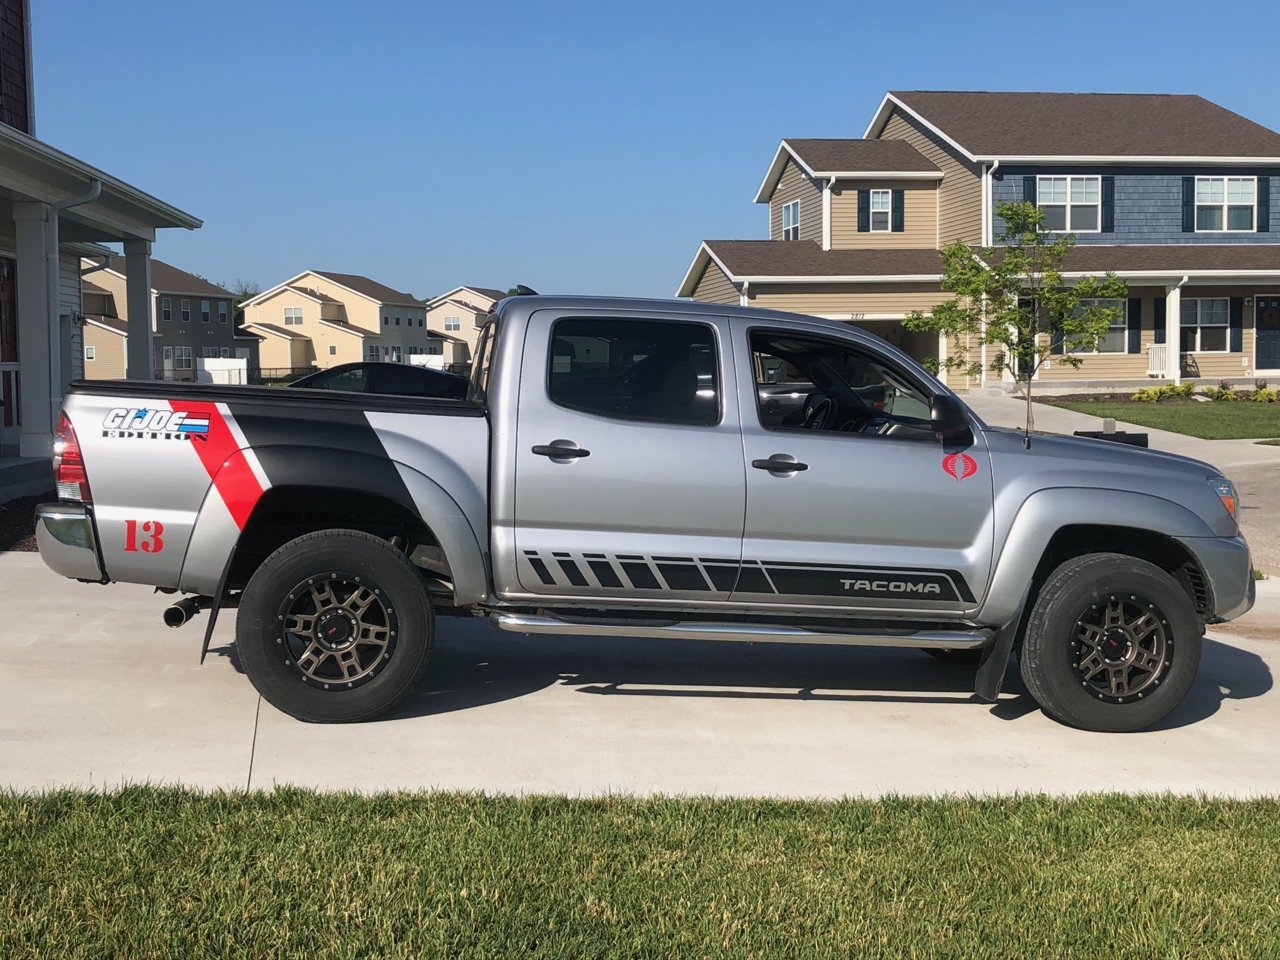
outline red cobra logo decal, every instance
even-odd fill
[[[978,470],[978,465],[975,459],[965,453],[952,453],[945,456],[941,462],[943,471],[957,480],[961,481],[976,474]]]

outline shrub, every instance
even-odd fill
[[[1148,403],[1154,403],[1161,399],[1165,394],[1166,387],[1152,387],[1138,390],[1133,396],[1132,399],[1137,402]]]
[[[1232,390],[1229,384],[1225,387],[1221,386],[1206,388],[1204,392],[1205,396],[1214,401],[1234,401],[1238,399],[1237,394]]]
[[[1190,398],[1194,396],[1196,391],[1196,384],[1188,382],[1175,386],[1170,385],[1169,390],[1171,391],[1169,395],[1173,397]]]
[[[1264,384],[1259,386],[1249,395],[1249,399],[1254,402],[1263,403],[1274,403],[1280,401],[1280,391],[1273,388],[1267,388]]]

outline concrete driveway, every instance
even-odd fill
[[[6,586],[6,625],[1,645],[5,694],[0,700],[0,785],[22,790],[65,785],[108,787],[127,782],[182,783],[201,787],[264,788],[286,783],[329,788],[457,788],[492,792],[665,793],[826,797],[904,793],[1124,790],[1204,791],[1241,796],[1280,792],[1280,695],[1272,680],[1280,671],[1280,643],[1212,632],[1198,682],[1187,702],[1157,731],[1124,736],[1088,734],[1062,727],[1043,716],[1016,683],[994,708],[971,700],[972,669],[947,666],[914,651],[568,638],[522,638],[494,631],[482,622],[442,620],[433,663],[419,692],[390,720],[354,726],[301,725],[262,703],[235,665],[231,613],[223,618],[206,665],[196,665],[204,622],[174,631],[160,625],[165,599],[143,587],[82,585],[59,579],[30,554],[0,553],[0,582]],[[1280,614],[1280,583],[1268,582],[1258,609],[1240,631],[1275,637]]]

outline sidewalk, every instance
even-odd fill
[[[1256,567],[1271,576],[1280,576],[1280,467],[1280,446],[1259,445],[1252,440],[1209,440],[1117,421],[1116,430],[1148,433],[1150,448],[1201,460],[1214,465],[1234,482],[1241,496],[1240,526],[1251,548]],[[1036,430],[1069,435],[1078,430],[1102,430],[1102,418],[1047,404],[1036,403],[1034,410]],[[1025,401],[1017,398],[973,396],[963,399],[989,425],[1021,429],[1025,423]]]

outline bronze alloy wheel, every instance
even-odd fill
[[[277,619],[279,634],[276,643],[283,647],[285,665],[294,670],[302,682],[320,690],[349,690],[370,681],[389,664],[396,646],[398,623],[394,610],[378,585],[367,578],[344,572],[332,572],[308,578],[294,586],[281,605]]]
[[[1072,667],[1080,683],[1091,695],[1104,702],[1121,704],[1140,700],[1154,692],[1167,674],[1173,658],[1174,638],[1167,617],[1155,603],[1140,595],[1112,595],[1091,605],[1075,623],[1070,648]]]

